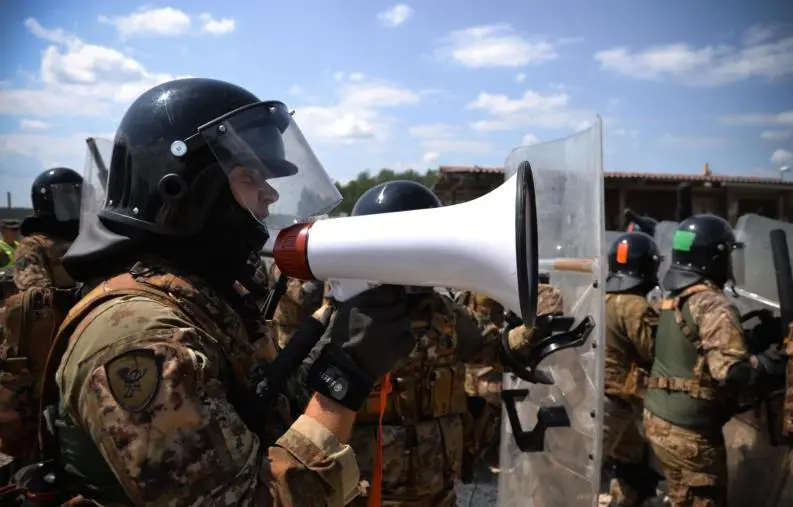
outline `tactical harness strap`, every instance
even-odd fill
[[[705,284],[699,284],[688,289],[682,294],[673,298],[667,298],[661,302],[661,311],[673,311],[676,323],[685,338],[689,340],[697,350],[698,356],[694,366],[691,378],[661,377],[651,377],[647,379],[646,387],[687,393],[691,398],[709,400],[722,400],[721,390],[715,388],[715,382],[704,380],[703,376],[707,361],[703,352],[701,340],[698,333],[697,326],[686,304],[689,298],[695,294],[713,289]]]

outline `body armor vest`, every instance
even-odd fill
[[[713,289],[705,285],[696,285],[684,291],[682,295],[662,301],[658,330],[655,343],[655,358],[647,385],[643,406],[655,415],[678,426],[695,429],[707,429],[720,428],[732,416],[726,389],[711,377],[698,333],[698,328],[688,308],[688,298],[699,292]]]

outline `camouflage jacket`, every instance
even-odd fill
[[[605,394],[622,397],[630,401],[643,397],[644,383],[652,365],[654,338],[658,323],[658,314],[645,297],[634,294],[606,294],[605,300],[606,316],[605,379]]]
[[[200,279],[157,263],[137,264],[130,272],[136,281],[163,290],[167,301],[144,295],[120,296],[98,304],[78,322],[56,374],[63,414],[96,444],[133,505],[174,506],[202,504],[222,506],[259,504],[281,506],[342,506],[356,490],[358,473],[353,452],[313,419],[303,415],[287,429],[275,419],[288,423],[289,415],[280,399],[269,410],[275,417],[251,419],[248,371],[255,362],[272,360],[275,352],[272,334],[265,326],[248,324],[213,290]],[[85,298],[105,290],[104,282]]]
[[[62,266],[61,259],[71,245],[71,242],[50,237],[40,233],[34,233],[23,238],[16,250],[15,256],[13,278],[18,290],[22,291],[34,286],[43,287],[70,288],[76,286],[74,282]]]

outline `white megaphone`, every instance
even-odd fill
[[[279,232],[273,248],[273,257],[282,274],[302,280],[360,280],[362,291],[368,281],[389,284],[434,287],[450,287],[483,293],[521,316],[525,324],[533,324],[536,312],[538,269],[536,209],[533,176],[528,162],[523,162],[516,173],[498,188],[475,200],[460,204],[437,208],[329,219],[294,225]]]

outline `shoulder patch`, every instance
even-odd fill
[[[135,349],[124,353],[114,358],[106,364],[105,368],[109,389],[116,402],[127,411],[135,413],[145,410],[153,400],[158,391],[161,379],[161,364],[153,351],[145,349]]]

